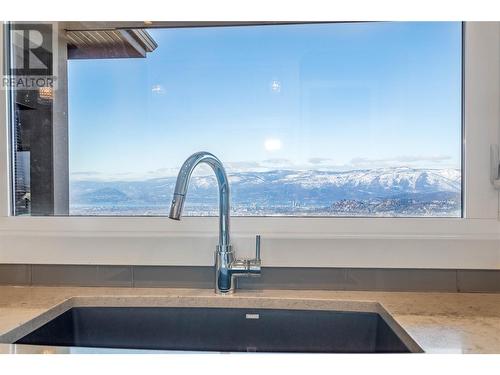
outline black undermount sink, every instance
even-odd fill
[[[17,341],[16,344],[105,348],[173,350],[190,351],[246,352],[371,353],[407,353],[411,351],[378,313],[370,312],[354,312],[267,309],[217,308],[139,307],[74,307]]]

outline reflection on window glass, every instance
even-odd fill
[[[461,23],[381,22],[166,29],[152,29],[147,31],[157,45],[157,49],[135,58],[89,58],[68,60],[69,142],[69,215],[167,215],[176,176],[182,162],[195,151],[211,151],[225,163],[231,183],[232,215],[246,216],[461,216]],[[217,185],[211,171],[201,166],[193,178],[184,209],[187,215],[217,215]]]

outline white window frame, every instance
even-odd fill
[[[499,195],[489,181],[489,144],[500,142],[500,22],[467,22],[464,26],[464,129],[466,142],[464,156],[464,218],[344,218],[238,217],[232,218],[232,234],[236,250],[240,255],[249,256],[253,253],[253,238],[256,233],[262,234],[262,256],[264,266],[273,267],[443,268],[460,269],[500,269],[500,244]],[[217,218],[187,217],[179,222],[163,217],[16,217],[10,215],[10,195],[8,117],[5,91],[0,91],[0,263],[59,264],[170,265],[212,266],[217,234]],[[0,31],[0,47],[3,51],[3,38]]]

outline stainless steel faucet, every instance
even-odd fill
[[[211,167],[215,174],[217,179],[219,192],[219,242],[216,248],[215,255],[215,292],[219,294],[226,294],[234,292],[235,288],[235,277],[248,276],[259,276],[261,272],[260,247],[260,235],[256,235],[256,255],[254,259],[235,259],[235,255],[230,242],[230,193],[229,182],[223,164],[217,157],[210,153],[201,151],[192,155],[185,161],[180,170],[177,179],[169,215],[170,219],[180,220],[191,175],[196,166],[201,163],[207,164]]]

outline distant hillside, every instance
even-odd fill
[[[230,174],[233,215],[328,215],[370,216],[374,215],[391,216],[460,216],[461,198],[461,170],[444,169],[382,168],[378,169],[335,172],[309,170],[305,171],[279,170],[264,172],[247,172]],[[70,208],[72,214],[136,215],[167,215],[176,177],[166,177],[141,181],[72,181],[70,185]],[[214,176],[193,176],[186,203],[186,214],[197,215],[214,215],[217,209],[217,184]]]

